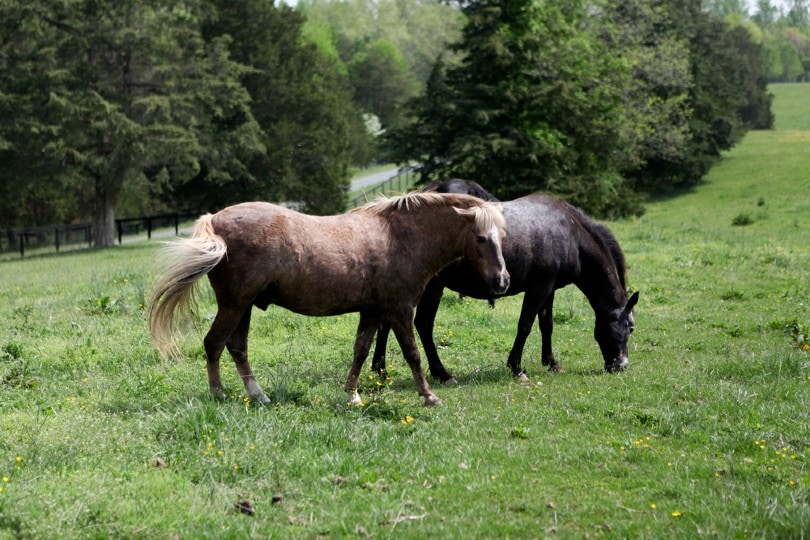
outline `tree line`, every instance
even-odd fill
[[[419,162],[422,180],[453,176],[475,179],[503,198],[538,190],[551,190],[601,216],[641,212],[641,192],[696,184],[722,152],[740,140],[747,129],[771,127],[768,44],[755,17],[736,17],[715,5],[702,6],[698,0],[497,0],[454,1],[418,0],[300,0],[296,8],[264,0],[2,0],[0,10],[0,228],[94,220],[96,246],[113,244],[115,218],[177,210],[207,210],[248,199],[300,201],[313,214],[342,211],[351,166],[376,161]],[[777,14],[766,28],[776,29],[786,15]]]

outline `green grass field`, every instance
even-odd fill
[[[101,252],[77,252],[0,262],[0,538],[312,538],[316,537],[425,538],[806,538],[810,529],[810,327],[810,85],[774,85],[777,131],[749,133],[696,191],[651,201],[644,217],[609,224],[627,253],[630,287],[641,292],[627,372],[607,375],[592,335],[593,314],[583,296],[573,287],[558,292],[554,346],[566,373],[547,373],[539,365],[539,333],[532,334],[523,360],[533,384],[513,382],[505,363],[514,335],[520,298],[500,299],[495,308],[446,293],[435,330],[445,363],[461,382],[457,387],[435,389],[444,404],[425,410],[393,340],[388,352],[391,380],[363,379],[363,408],[348,407],[342,387],[349,367],[357,317],[305,318],[274,308],[254,316],[251,334],[252,364],[273,405],[259,408],[248,403],[231,361],[225,356],[223,378],[232,393],[222,402],[208,397],[201,340],[216,309],[210,290],[202,296],[197,321],[182,340],[185,361],[161,361],[150,341],[144,320],[143,301],[153,281],[157,242],[126,245]],[[240,514],[234,506],[245,498],[253,502],[255,515]]]

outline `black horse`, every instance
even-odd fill
[[[537,317],[542,338],[542,364],[554,371],[563,371],[552,352],[551,341],[553,326],[552,310],[555,290],[573,283],[585,294],[595,313],[594,337],[601,349],[605,370],[609,372],[621,371],[628,366],[627,342],[634,329],[633,308],[639,299],[638,291],[627,297],[625,259],[617,240],[607,227],[594,221],[574,206],[546,195],[536,194],[502,203],[506,222],[503,254],[512,282],[505,296],[525,293],[514,344],[508,357],[508,365],[516,377],[526,378],[521,362],[524,345]],[[466,296],[493,300],[483,282],[466,262],[458,261],[444,268],[428,284],[417,306],[415,325],[426,353],[431,374],[445,383],[454,383],[455,379],[445,368],[438,356],[433,336],[435,316],[445,287]],[[385,352],[388,330],[383,322],[378,334],[372,366],[378,373],[385,370]],[[481,188],[478,184],[465,185],[463,181],[454,180],[452,188],[464,193]],[[430,184],[426,189],[441,191]]]
[[[498,199],[488,192],[479,184],[473,181],[460,179],[453,179],[440,182],[431,182],[425,185],[421,191],[426,192],[454,193],[471,195],[489,202],[498,202]]]

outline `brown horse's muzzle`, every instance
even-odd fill
[[[505,268],[496,274],[492,279],[489,284],[490,293],[494,295],[501,295],[505,294],[509,287],[510,283],[510,276],[507,270]]]

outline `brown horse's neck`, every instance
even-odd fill
[[[391,220],[391,234],[397,258],[410,267],[418,274],[423,274],[425,282],[447,264],[464,256],[464,247],[465,233],[471,225],[469,221],[460,216],[452,206],[432,210],[429,215],[422,214],[421,209],[407,211],[407,215],[398,216]]]

